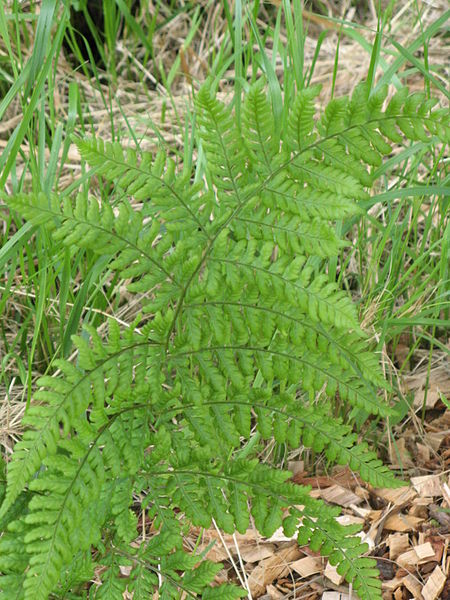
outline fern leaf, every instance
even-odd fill
[[[96,253],[141,303],[143,315],[123,331],[113,319],[104,337],[92,327],[72,338],[77,352],[76,366],[67,360],[54,363],[60,374],[42,377],[24,421],[26,429],[8,467],[6,490],[0,513],[5,532],[0,541],[0,585],[4,598],[46,600],[50,597],[77,597],[79,584],[92,578],[92,555],[105,568],[94,597],[121,598],[126,587],[138,600],[158,591],[161,598],[176,598],[180,590],[206,598],[239,598],[244,593],[231,586],[210,587],[219,567],[183,551],[182,532],[185,521],[206,529],[213,520],[226,532],[245,532],[252,517],[261,534],[270,535],[279,527],[328,557],[364,600],[381,599],[376,569],[354,527],[343,528],[336,520],[339,510],[310,497],[310,489],[287,482],[291,474],[258,462],[259,437],[297,448],[300,444],[322,453],[331,462],[348,465],[374,486],[402,485],[346,422],[331,417],[338,401],[369,414],[387,416],[393,409],[377,396],[377,387],[388,387],[359,324],[357,310],[349,295],[330,282],[325,264],[345,246],[336,233],[335,221],[360,213],[359,202],[367,198],[379,165],[395,144],[419,139],[423,145],[449,137],[448,115],[423,95],[400,90],[383,110],[387,88],[371,93],[366,83],[356,87],[351,98],[333,99],[322,112],[314,107],[320,87],[306,88],[293,97],[279,134],[262,80],[250,88],[243,105],[241,125],[230,107],[217,99],[210,81],[196,94],[196,136],[203,177],[184,171],[163,151],[154,156],[96,139],[76,141],[82,155],[100,177],[113,182],[122,199],[113,206],[81,192],[74,199],[20,194],[5,200],[36,227],[46,227],[58,246]],[[139,498],[145,517],[152,520],[152,536],[136,547],[138,521],[133,507]],[[119,565],[131,566],[130,577],[120,577]]]

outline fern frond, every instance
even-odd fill
[[[122,332],[113,319],[104,337],[87,325],[84,335],[73,337],[78,362],[54,361],[59,375],[43,377],[24,420],[26,430],[8,466],[6,492],[0,514],[6,532],[0,539],[0,585],[4,598],[38,599],[76,597],[79,583],[90,579],[94,564],[102,566],[96,597],[120,598],[126,588],[138,600],[158,590],[161,597],[177,598],[180,591],[205,598],[238,598],[244,594],[231,586],[209,587],[219,567],[183,551],[182,534],[185,521],[208,528],[213,520],[224,530],[245,532],[252,518],[261,534],[269,536],[279,527],[328,557],[364,600],[382,598],[373,561],[363,556],[366,550],[353,528],[344,528],[335,520],[339,510],[311,498],[309,489],[289,483],[290,474],[250,458],[239,459],[242,441],[252,439],[252,431],[292,447],[306,446],[323,453],[329,461],[348,465],[374,486],[401,485],[348,424],[331,416],[338,400],[362,409],[368,414],[387,416],[392,409],[376,394],[386,384],[358,320],[355,304],[325,273],[326,259],[337,255],[344,244],[337,235],[334,221],[358,212],[372,185],[375,172],[393,145],[406,139],[427,142],[449,139],[448,116],[422,95],[400,90],[383,110],[387,89],[371,93],[364,84],[356,88],[351,98],[333,99],[323,111],[315,110],[318,86],[301,91],[286,110],[286,129],[280,133],[261,81],[246,95],[239,127],[231,107],[217,100],[210,81],[196,94],[197,140],[205,176],[197,183],[162,151],[154,156],[93,139],[76,141],[82,155],[100,176],[115,183],[122,199],[113,206],[82,193],[61,205],[57,195],[18,195],[6,201],[38,227],[46,227],[59,244],[105,256],[105,263],[141,300],[143,317]],[[136,501],[152,522],[152,537],[138,545]],[[130,576],[120,576],[119,565],[130,566]]]
[[[71,562],[74,554],[89,547],[92,541],[90,534],[90,521],[83,513],[88,510],[92,501],[97,498],[104,477],[101,456],[96,447],[88,449],[72,440],[63,446],[68,455],[59,454],[46,458],[45,465],[50,472],[44,472],[28,486],[35,494],[29,504],[29,514],[24,518],[25,524],[33,526],[24,538],[26,551],[30,554],[30,564],[24,584],[25,600],[46,600],[58,581],[62,568]],[[100,528],[101,523],[95,525]]]

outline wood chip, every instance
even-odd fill
[[[408,534],[401,533],[390,534],[387,540],[387,544],[389,547],[389,556],[390,560],[396,560],[398,556],[409,550],[409,538]]]
[[[304,472],[304,461],[298,460],[294,461],[288,461],[288,470],[292,472],[294,477],[296,475]]]
[[[296,540],[297,536],[297,532],[295,532],[293,536],[289,537],[287,537],[284,533],[283,527],[281,527],[275,531],[273,535],[269,538],[267,538],[267,541],[271,543],[275,543],[291,541]]]
[[[355,525],[353,524],[363,525],[365,521],[365,519],[361,517],[357,517],[349,514],[344,514],[336,518],[336,521],[340,524],[345,526],[348,525]]]
[[[413,548],[407,551],[401,554],[397,558],[397,563],[401,566],[407,569],[413,568],[418,564],[419,560]]]
[[[343,507],[347,507],[351,505],[356,505],[364,501],[360,497],[351,491],[339,485],[334,485],[324,490],[318,490],[318,494],[322,499],[326,501]]]
[[[248,578],[249,587],[252,595],[257,597],[265,593],[268,584],[272,584],[276,579],[285,575],[290,572],[290,566],[292,562],[298,560],[302,554],[297,544],[281,549],[271,557],[262,561],[257,565]]]
[[[430,475],[428,476],[424,476],[411,478],[411,482],[414,488],[420,496],[432,497],[441,496],[442,492],[439,477],[438,475]]]
[[[378,512],[379,511],[374,511],[371,509],[366,508],[362,507],[353,504],[349,506],[355,514],[360,517],[364,519],[370,519],[373,512]]]
[[[382,583],[382,590],[384,590],[388,592],[394,592],[398,587],[402,585],[403,580],[397,577],[394,577],[396,578],[390,580],[384,581]]]
[[[423,519],[409,515],[405,515],[400,513],[401,514],[393,514],[388,517],[385,522],[384,527],[386,530],[401,532],[414,531],[419,524],[423,522]]]
[[[349,595],[345,593],[333,591],[327,591],[322,594],[322,600],[349,600]]]
[[[417,517],[427,518],[428,514],[428,507],[432,502],[432,498],[422,497],[415,498],[411,507],[408,512],[410,514]]]
[[[434,558],[435,554],[434,548],[433,547],[430,542],[426,542],[414,547],[414,550],[420,560]]]
[[[401,554],[397,558],[397,563],[401,566],[407,568],[411,568],[428,562],[435,557],[435,552],[433,546],[428,542],[427,542],[411,549]]]
[[[422,586],[418,579],[411,574],[408,574],[406,577],[402,578],[402,583],[407,590],[412,594],[415,600],[422,600],[422,596],[421,592]]]
[[[449,507],[450,509],[450,485],[444,482],[442,485],[442,494],[444,499],[448,509]]]
[[[375,495],[394,505],[401,508],[406,505],[413,500],[417,493],[413,488],[409,487],[405,487],[401,488],[394,489],[386,488],[377,488],[375,491]]]
[[[317,557],[307,556],[292,563],[291,568],[302,577],[308,577],[314,574],[320,573],[323,568],[323,563],[322,559]]]
[[[422,590],[422,595],[425,600],[436,600],[444,587],[446,581],[446,577],[439,566],[436,566]]]
[[[331,582],[337,586],[341,585],[344,579],[344,577],[340,575],[337,571],[336,567],[332,565],[328,562],[325,569],[324,574]]]

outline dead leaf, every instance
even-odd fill
[[[420,463],[424,464],[430,461],[431,457],[431,450],[429,446],[419,443],[416,444],[417,452],[417,457],[420,461]]]
[[[284,594],[279,591],[276,587],[272,585],[268,585],[267,588],[267,594],[271,600],[281,600],[284,598]]]
[[[403,600],[403,591],[401,587],[400,587],[396,589],[394,593],[394,600]]]
[[[391,444],[389,448],[389,458],[393,468],[408,468],[413,467],[414,463],[408,450],[406,447],[406,442],[404,437],[397,439],[395,444]]]
[[[333,470],[332,476],[326,475],[311,476],[307,471],[301,472],[294,475],[293,480],[295,483],[303,485],[311,485],[313,489],[317,488],[322,489],[337,484],[352,489],[358,485],[361,485],[362,481],[360,478],[347,467],[339,467],[335,470]]]
[[[445,366],[439,366],[428,373],[428,369],[405,378],[405,382],[408,389],[414,393],[414,404],[415,408],[423,407],[424,401],[427,409],[433,408],[440,399],[441,393],[447,396],[450,392],[450,379]]]

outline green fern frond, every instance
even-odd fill
[[[183,551],[182,536],[185,522],[207,528],[214,522],[226,532],[246,531],[252,518],[260,533],[269,536],[279,527],[329,557],[363,600],[382,598],[377,573],[355,528],[344,528],[335,520],[339,510],[310,497],[309,489],[289,482],[290,474],[259,462],[257,458],[239,459],[242,442],[251,439],[254,431],[283,445],[311,447],[333,463],[347,464],[375,487],[401,485],[365,443],[361,443],[349,424],[333,417],[336,402],[344,402],[373,415],[388,416],[392,408],[376,394],[379,387],[386,387],[375,354],[370,351],[352,299],[325,275],[326,260],[337,255],[345,244],[338,238],[334,221],[360,212],[359,203],[368,197],[376,170],[393,145],[406,139],[426,142],[449,139],[449,116],[422,95],[400,90],[383,110],[387,89],[371,93],[364,84],[356,88],[351,98],[333,99],[323,111],[315,110],[319,87],[302,90],[286,108],[286,128],[280,132],[261,80],[246,95],[239,127],[231,107],[217,100],[210,81],[196,94],[196,138],[205,176],[197,182],[162,151],[155,156],[94,139],[76,141],[82,155],[98,175],[114,183],[122,198],[114,207],[82,192],[61,204],[57,195],[18,195],[7,199],[8,204],[36,226],[47,228],[59,245],[97,253],[133,294],[139,294],[143,316],[122,332],[113,319],[105,336],[88,326],[83,335],[73,337],[78,362],[53,361],[60,374],[42,377],[24,421],[26,430],[8,466],[6,492],[0,514],[6,532],[0,539],[0,587],[4,598],[45,599],[77,596],[79,584],[90,579],[95,566],[102,566],[95,598],[120,598],[126,588],[138,600],[158,590],[160,597],[175,598],[182,592],[205,598],[239,598],[244,592],[231,586],[210,587],[219,567]],[[136,501],[152,524],[152,536],[139,544]],[[130,576],[120,576],[119,566],[130,566]]]

